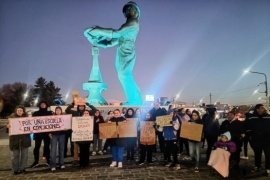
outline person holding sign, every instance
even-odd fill
[[[80,144],[79,145],[80,152],[79,156],[80,154],[80,162],[79,160],[80,166],[81,168],[85,168],[85,167],[89,166],[90,145],[91,141],[80,141],[76,143]],[[88,117],[90,116],[90,112],[89,110],[85,110],[83,116],[84,117]]]
[[[97,144],[98,146],[98,153],[99,155],[103,155],[102,148],[102,139],[99,139],[99,125],[100,123],[104,123],[104,119],[102,115],[101,115],[99,110],[96,110],[95,114],[94,115],[94,127],[93,134],[94,132],[93,142],[94,140],[93,146],[93,150],[92,154],[93,156],[96,155],[97,151],[96,150]]]
[[[43,157],[47,158],[46,159],[46,163],[49,167],[50,165],[50,139],[47,132],[43,133],[35,133],[34,136],[35,143],[34,154],[34,158],[35,160],[31,166],[31,168],[33,168],[39,166],[39,152],[41,145],[42,141],[44,142],[43,153]],[[34,112],[32,115],[32,117],[41,116],[48,116],[53,115],[53,113],[52,111],[48,111],[48,105],[45,101],[41,101],[39,105],[39,110]]]
[[[124,152],[125,140],[124,138],[112,138],[110,142],[112,151],[112,164],[111,162],[110,167],[116,167],[118,162],[118,168],[122,168],[123,166],[122,161],[123,163],[123,156]],[[125,118],[121,116],[121,113],[119,109],[115,109],[114,112],[114,117],[111,118],[107,123],[116,122],[116,125],[118,125],[118,122],[126,122],[126,120]]]
[[[157,124],[157,129],[158,131],[163,133],[163,135],[165,142],[165,158],[166,158],[168,162],[165,166],[168,167],[174,167],[174,165],[176,170],[182,169],[181,168],[179,162],[178,163],[177,152],[178,148],[177,143],[177,131],[179,130],[180,126],[180,121],[177,115],[176,116],[176,111],[169,109],[168,111],[168,115],[170,115],[172,117],[171,126],[165,126],[161,127],[158,125]],[[171,154],[173,157],[173,164],[171,161]]]
[[[136,145],[137,137],[128,137],[127,139],[126,137],[126,141],[127,155],[127,161],[134,161],[135,145]],[[126,114],[125,113],[125,118],[135,118],[135,110],[134,112],[133,108],[128,108]]]
[[[152,155],[153,149],[154,149],[156,144],[155,133],[155,127],[154,129],[155,122],[152,118],[150,113],[146,113],[145,120],[140,121],[140,129],[139,133],[141,138],[140,145],[140,157],[139,166],[144,165],[146,154],[147,152],[147,163],[151,164],[152,163]],[[153,141],[151,144],[150,140],[152,139],[150,134],[152,132],[153,137]],[[148,123],[149,121],[149,124],[146,124],[144,127],[143,124],[144,122]],[[143,140],[146,135],[146,139],[147,138],[146,142],[143,141]],[[148,140],[150,141],[147,142],[147,140]]]
[[[9,145],[10,149],[12,152],[12,159],[11,157],[12,163],[12,170],[14,175],[16,175],[22,173],[26,173],[25,169],[27,165],[28,155],[28,149],[31,145],[31,139],[29,134],[22,134],[20,135],[13,135],[9,136]],[[15,108],[15,112],[11,114],[9,118],[14,118],[27,117],[27,114],[24,107],[22,106],[18,106]],[[12,126],[8,123],[7,127],[8,129]]]
[[[51,140],[51,144],[50,161],[51,171],[55,171],[56,169],[56,162],[57,150],[57,146],[58,146],[59,164],[60,169],[65,169],[64,162],[64,155],[65,137],[65,131],[56,131],[49,133],[49,136]],[[62,108],[60,107],[56,107],[55,110],[55,115],[62,115]]]
[[[200,154],[201,146],[201,140],[200,142],[189,140],[188,140],[190,156],[192,158],[196,157],[195,158],[196,162],[195,165],[194,172],[199,172],[199,165],[201,153]],[[189,120],[189,122],[200,124],[203,124],[203,121],[201,120],[199,112],[194,110],[193,112],[192,110],[192,119]],[[195,152],[195,156],[194,154]]]

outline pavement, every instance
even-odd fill
[[[166,180],[170,179],[185,180],[195,180],[199,179],[208,180],[212,180],[225,179],[206,165],[205,161],[206,149],[202,149],[202,154],[200,172],[196,174],[193,170],[193,162],[182,159],[186,156],[183,155],[179,157],[181,168],[180,170],[175,170],[172,168],[165,167],[162,161],[162,153],[154,153],[153,158],[155,164],[149,165],[138,166],[135,161],[128,162],[126,161],[123,162],[123,168],[110,168],[111,158],[111,154],[90,156],[90,166],[84,169],[81,169],[77,166],[72,166],[72,157],[65,158],[65,170],[58,169],[54,172],[51,172],[49,167],[44,163],[47,162],[40,157],[40,166],[36,168],[27,168],[27,173],[25,174],[13,175],[11,168],[11,152],[8,146],[8,136],[5,132],[5,128],[1,128],[0,131],[0,180],[26,180],[30,179],[49,180],[66,180],[79,179],[83,180],[94,179],[104,180],[108,179],[112,180],[121,179],[146,180]],[[249,148],[249,160],[241,160],[239,170],[234,170],[234,175],[227,179],[267,179],[269,180],[270,178],[265,176],[262,172],[255,174],[251,173],[250,170],[254,164],[254,157],[251,148]],[[29,167],[34,162],[33,155],[34,141],[32,141],[32,145],[29,149],[28,164]],[[138,151],[135,157],[138,161]],[[264,156],[263,158],[262,167],[264,164]],[[43,148],[41,146],[41,153]]]

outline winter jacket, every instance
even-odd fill
[[[103,116],[94,116],[94,125],[93,134],[99,134],[99,125],[100,123],[104,123],[105,122]],[[99,122],[95,122],[98,120],[99,118]]]
[[[204,116],[203,120],[204,130],[204,134],[205,138],[217,139],[220,134],[220,126],[218,120],[216,120],[213,116],[207,115],[208,116]]]
[[[53,115],[53,112],[52,111],[48,111],[47,108],[48,108],[48,104],[46,103],[47,102],[41,101],[39,105],[39,110],[34,112],[32,115],[32,117],[41,116],[48,116]],[[35,133],[34,135],[34,139],[41,139],[45,137],[48,137],[48,134],[50,133],[46,132],[44,133]],[[46,104],[46,108],[41,108],[41,104],[44,103]]]
[[[235,143],[231,141],[223,142],[221,140],[217,141],[214,145],[214,147],[219,148],[225,149],[226,150],[230,152],[230,153],[234,153],[236,151],[236,147]]]
[[[11,151],[20,149],[27,148],[31,146],[31,141],[30,134],[23,134],[19,135],[13,135],[9,136],[9,146]],[[25,112],[25,108],[22,106],[17,106],[15,110],[15,113],[11,114],[9,118],[16,118],[27,117],[27,114]],[[21,117],[16,114],[16,110],[19,108],[22,108],[24,110],[24,114]]]

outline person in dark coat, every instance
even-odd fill
[[[250,171],[255,172],[257,172],[261,170],[261,166],[262,152],[264,152],[265,156],[265,168],[267,172],[267,176],[270,176],[270,115],[268,114],[267,113],[263,104],[257,104],[255,107],[253,114],[245,121],[245,125],[246,131],[250,131],[250,144],[254,152],[255,156],[255,167]]]
[[[212,147],[217,140],[218,140],[218,136],[220,135],[220,126],[218,121],[216,118],[216,108],[208,108],[207,111],[208,111],[208,115],[204,116],[203,119],[204,131],[204,135],[206,139],[208,147],[207,146],[206,162],[208,162],[212,149]]]
[[[127,157],[126,156],[127,161],[131,161],[130,160],[132,161],[136,159],[134,159],[135,147],[137,139],[137,137],[130,137],[128,138],[124,138],[126,139]],[[127,118],[134,118],[136,117],[135,112],[133,108],[128,108],[126,113],[124,117]]]
[[[104,123],[105,122],[103,116],[101,115],[99,110],[96,110],[95,114],[94,115],[94,123],[93,136],[94,134],[93,141],[93,150],[92,154],[93,156],[97,154],[101,155],[103,154],[102,149],[102,139],[99,139],[99,125],[100,123]],[[98,149],[96,149],[96,148],[98,144]]]
[[[155,102],[154,106],[149,112],[151,115],[154,121],[156,121],[156,117],[159,116],[167,115],[167,113],[166,109],[160,107],[160,103],[159,102]],[[155,133],[157,133],[159,144],[160,152],[163,153],[164,151],[164,140],[163,133],[158,131]]]
[[[242,143],[242,135],[244,134],[243,123],[240,121],[235,117],[235,113],[233,111],[229,111],[227,116],[228,118],[221,123],[220,130],[221,134],[225,133],[226,132],[230,132],[231,136],[231,141],[235,143],[236,147],[236,151],[235,152],[231,154],[230,159],[231,162],[234,161],[234,167],[238,168],[237,167],[239,166],[241,149]]]
[[[34,154],[34,161],[32,165],[30,166],[33,168],[39,166],[39,152],[41,145],[42,141],[44,142],[43,155],[46,159],[46,163],[49,167],[50,165],[50,138],[48,134],[50,133],[46,132],[44,133],[35,133],[34,136],[35,143]],[[34,112],[32,115],[33,117],[42,116],[49,116],[53,115],[53,113],[52,111],[48,111],[48,105],[45,101],[41,101],[39,105],[39,110]]]
[[[9,147],[12,152],[12,159],[11,157],[12,163],[12,170],[14,175],[16,175],[20,173],[26,173],[26,169],[28,157],[28,149],[31,145],[31,139],[29,134],[22,134],[20,135],[13,135],[9,136]],[[24,107],[22,106],[18,106],[15,108],[15,112],[12,114],[11,114],[9,118],[14,118],[27,117],[27,114]],[[11,126],[8,122],[7,128],[9,129]]]
[[[125,138],[111,138],[110,142],[111,146],[112,154],[112,164],[111,162],[110,167],[116,167],[118,162],[118,168],[122,168],[123,166],[123,158],[125,142]],[[126,122],[126,120],[125,118],[121,116],[121,113],[119,109],[115,109],[114,112],[114,117],[111,118],[108,122],[108,123],[115,122],[117,126],[119,122]]]

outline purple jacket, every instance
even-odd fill
[[[214,147],[219,148],[225,149],[229,151],[230,153],[234,153],[236,151],[236,147],[235,143],[231,141],[223,142],[220,140],[218,141],[214,144]]]

